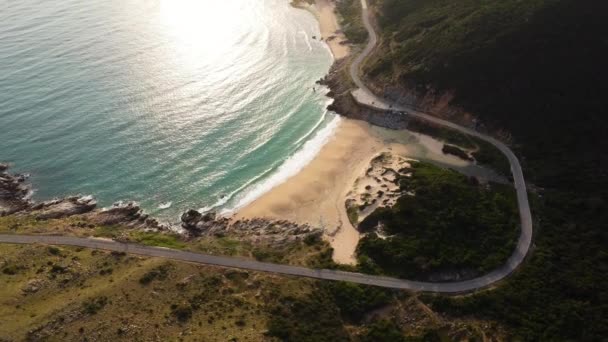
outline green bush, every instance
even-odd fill
[[[166,279],[168,275],[169,267],[168,265],[162,265],[158,267],[157,267],[146,273],[139,279],[140,284],[146,285],[150,283],[155,280],[162,280]]]
[[[519,224],[514,190],[508,186],[492,184],[488,187],[471,182],[466,176],[425,163],[414,163],[412,176],[401,178],[401,191],[414,193],[414,196],[406,195],[400,197],[393,208],[379,208],[363,220],[359,226],[360,231],[369,232],[360,240],[357,250],[361,265],[373,269],[377,267],[385,273],[407,278],[425,278],[438,272],[451,271],[472,273],[476,274],[489,271],[503,264],[512,253],[519,230]],[[381,222],[388,237],[382,238],[375,233],[376,226]]]
[[[85,313],[91,315],[95,314],[102,309],[108,304],[108,298],[104,296],[100,296],[102,297],[93,298],[88,300],[83,303],[83,308]]]

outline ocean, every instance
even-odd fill
[[[314,83],[329,71],[332,57],[328,47],[320,41],[318,24],[311,13],[290,7],[288,0],[233,0],[211,1],[181,0],[22,0],[4,2],[0,18],[0,161],[11,162],[14,171],[30,173],[36,200],[42,200],[73,194],[92,194],[103,207],[118,201],[137,201],[146,211],[169,221],[176,221],[181,213],[188,208],[227,211],[242,207],[298,171],[311,160],[331,135],[340,118],[326,110],[328,100],[324,95],[327,90]]]

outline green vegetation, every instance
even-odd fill
[[[359,215],[358,217],[359,209],[354,205],[347,205],[346,207],[347,215],[351,224],[356,226],[358,224],[359,220]]]
[[[146,285],[150,283],[154,280],[163,280],[167,278],[169,268],[170,267],[166,264],[157,267],[144,274],[139,280],[139,281],[142,285]]]
[[[372,263],[384,273],[410,279],[414,278],[425,279],[437,275],[442,272],[452,272],[476,275],[489,271],[503,264],[512,253],[519,230],[519,224],[514,190],[509,186],[495,184],[481,185],[454,171],[440,168],[427,163],[412,163],[413,172],[411,177],[401,177],[400,182],[401,191],[415,194],[401,196],[393,208],[379,208],[363,220],[359,226],[359,230],[369,233],[361,239],[357,251],[361,264],[367,267]],[[377,233],[387,234],[388,238],[381,238]],[[379,224],[383,225],[381,231],[377,232],[376,228]]]
[[[387,320],[380,320],[371,324],[368,330],[362,337],[362,342],[376,342],[381,341],[402,342],[406,342],[408,341],[394,322]]]
[[[331,341],[348,341],[348,335],[343,326],[338,309],[324,293],[315,292],[308,295],[300,297],[282,296],[278,301],[277,305],[270,311],[271,317],[269,324],[268,334],[281,340],[286,341],[308,341],[312,342]]]
[[[496,147],[487,142],[483,141],[479,139],[475,139],[475,143],[477,146],[477,150],[471,153],[473,157],[479,164],[486,165],[500,174],[507,176],[512,177],[510,165],[503,153],[499,151]]]
[[[108,302],[108,299],[104,296],[96,298],[92,298],[84,302],[83,305],[84,312],[90,315],[96,314],[99,311],[105,307]]]
[[[182,237],[176,234],[162,234],[151,232],[142,232],[136,231],[131,234],[131,236],[135,241],[144,245],[163,247],[175,249],[184,249],[186,245],[181,241]]]
[[[330,282],[197,265],[85,248],[0,244],[0,269],[16,270],[0,273],[0,317],[11,317],[0,324],[0,336],[8,340],[81,340],[97,336],[115,340],[171,340],[178,336],[183,340],[230,340],[249,341],[270,340],[297,341],[355,341],[373,338],[377,341],[392,341],[393,336],[419,342],[428,331],[448,331],[456,336],[475,337],[473,333],[464,334],[460,331],[464,325],[472,332],[479,322],[462,320],[456,328],[423,306],[416,297],[402,292],[341,282]],[[301,244],[318,248],[318,238]],[[487,336],[503,336],[493,328],[486,331]],[[89,228],[79,228],[71,232],[76,235],[83,234]],[[384,321],[392,322],[390,332],[383,328]],[[484,326],[494,327],[492,322],[483,322]],[[197,242],[183,242],[187,247]],[[20,226],[26,232],[28,227]]]
[[[608,28],[605,19],[608,3],[604,1],[542,0],[523,1],[515,0],[491,1],[475,0],[383,0],[378,2],[379,22],[382,29],[382,44],[365,69],[371,81],[380,85],[389,83],[422,93],[431,88],[436,94],[448,90],[455,96],[450,103],[478,116],[490,131],[506,131],[512,135],[515,152],[522,162],[527,181],[540,191],[539,195],[532,194],[535,231],[534,250],[525,265],[502,285],[491,291],[459,298],[430,297],[425,300],[454,318],[471,316],[496,320],[508,326],[514,340],[537,341],[599,341],[608,336],[608,288],[605,284],[608,271],[608,258],[605,250],[608,243],[608,157],[605,133],[606,121],[605,96],[608,86],[607,44]],[[499,160],[482,148],[474,157],[483,163],[494,164]]]
[[[365,314],[375,309],[385,306],[393,300],[393,295],[390,290],[375,287],[359,285],[358,284],[341,282],[324,283],[324,288],[332,298],[335,303],[338,307],[343,318],[348,321],[353,322],[360,322]]]
[[[473,149],[477,147],[472,137],[457,131],[416,119],[411,119],[408,124],[407,129],[416,132],[432,136],[447,143],[459,146],[466,149]]]
[[[343,32],[351,43],[359,44],[364,43],[367,39],[367,32],[362,22],[361,13],[361,4],[360,0],[343,0],[336,3],[338,12],[341,16],[341,20],[340,25]]]
[[[480,139],[443,127],[418,120],[412,119],[408,125],[408,130],[429,135],[461,149],[474,150],[471,154],[476,161],[480,164],[487,166],[502,175],[507,176],[511,175],[510,165],[504,154],[493,145]],[[456,154],[460,154],[458,151],[452,151]]]

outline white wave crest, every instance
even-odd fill
[[[304,36],[304,40],[308,47],[309,51],[312,51],[312,47],[310,43],[308,34],[304,31],[300,31]]]
[[[244,184],[229,194],[223,196],[216,202],[212,205],[203,207],[198,209],[199,212],[204,213],[224,205],[231,199],[233,198],[233,196],[265,176],[272,171],[271,167],[260,174]]]
[[[232,213],[237,210],[244,207],[252,202],[275,187],[283,183],[295,175],[308,164],[311,162],[333,135],[341,120],[339,116],[335,116],[326,126],[319,130],[313,138],[309,140],[295,153],[282,164],[278,168],[272,175],[261,182],[253,185],[240,197],[234,207],[225,209],[220,213],[224,215]]]
[[[171,207],[172,203],[171,201],[167,202],[164,202],[159,205],[158,204],[158,209],[167,209]]]

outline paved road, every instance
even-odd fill
[[[476,280],[454,283],[429,283],[397,279],[395,278],[368,275],[357,273],[323,269],[313,269],[302,267],[269,263],[231,257],[209,255],[177,250],[126,243],[102,239],[73,237],[68,236],[28,235],[10,235],[0,234],[0,242],[15,244],[32,244],[36,243],[54,245],[75,246],[122,252],[139,255],[164,258],[201,264],[258,271],[287,275],[329,280],[346,281],[355,283],[379,286],[388,288],[435,292],[452,293],[465,292],[485,286],[486,282]]]
[[[447,121],[403,107],[394,107],[399,111],[406,111],[409,115],[447,127],[489,142],[498,148],[509,160],[516,190],[521,222],[521,233],[515,250],[505,265],[483,276],[467,281],[444,283],[421,282],[332,270],[318,269],[268,263],[229,257],[208,255],[162,248],[129,244],[106,240],[61,236],[0,235],[0,242],[22,244],[38,243],[76,246],[124,252],[147,256],[158,257],[203,264],[306,277],[319,279],[345,281],[391,288],[430,292],[451,293],[466,292],[486,287],[504,278],[516,269],[524,259],[531,245],[532,231],[532,221],[522,169],[517,158],[511,150],[501,142],[491,137]],[[352,93],[356,100],[365,105],[381,109],[388,109],[390,104],[372,94],[361,80],[358,73],[361,61],[371,52],[377,41],[377,36],[369,21],[366,0],[362,0],[364,24],[369,33],[369,42],[363,51],[353,62],[350,69],[352,78],[359,88]]]
[[[521,224],[521,231],[515,251],[504,266],[484,276],[466,282],[450,284],[455,287],[460,284],[471,289],[475,286],[482,287],[487,286],[505,277],[515,270],[523,261],[530,248],[533,234],[532,217],[528,201],[526,186],[521,166],[516,156],[508,146],[492,137],[476,131],[416,110],[412,108],[396,105],[374,95],[366,86],[359,76],[360,67],[362,62],[372,51],[377,43],[377,35],[370,21],[370,16],[366,0],[361,0],[363,23],[369,35],[369,40],[363,51],[354,60],[350,67],[350,74],[358,88],[351,93],[356,101],[366,106],[379,109],[401,111],[406,112],[410,116],[427,121],[473,136],[490,143],[500,150],[507,158],[510,164],[516,191]],[[424,283],[423,287],[433,288],[431,284]],[[441,284],[439,291],[445,287]]]

